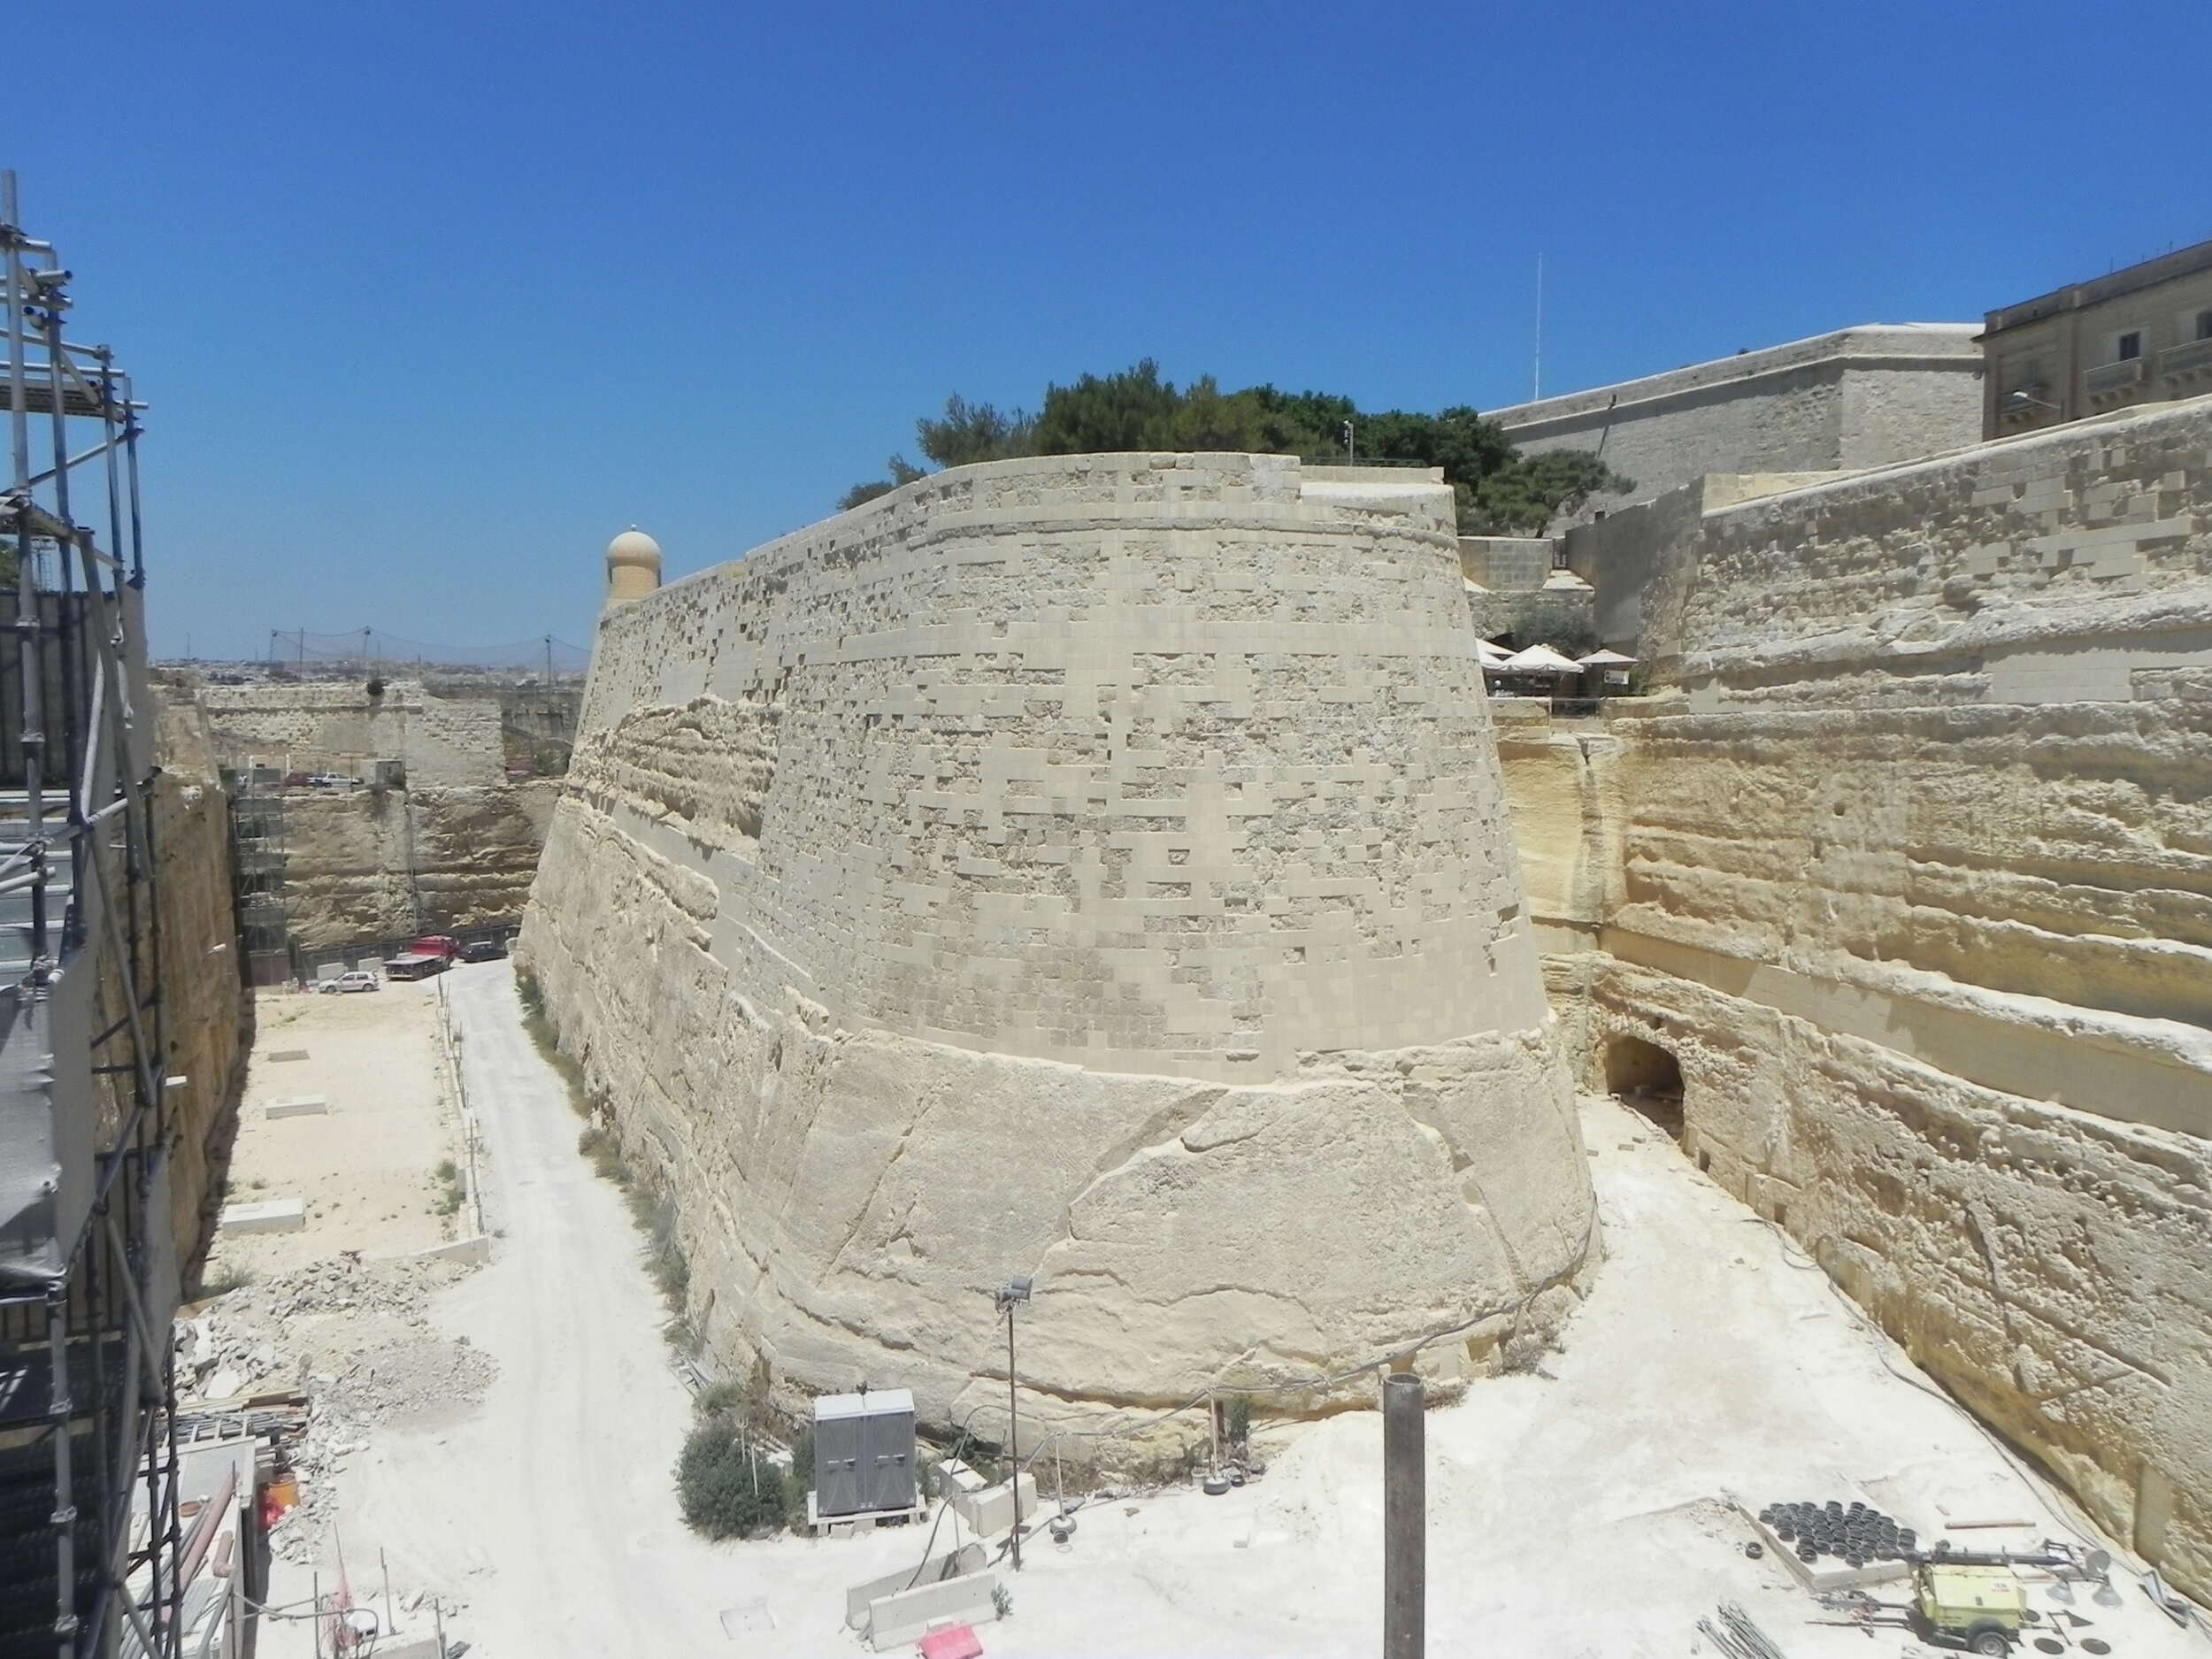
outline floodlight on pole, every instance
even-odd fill
[[[1011,1562],[1015,1571],[1021,1571],[1021,1540],[1020,1480],[1016,1394],[1015,1311],[1017,1304],[1031,1301],[1034,1280],[1029,1277],[1017,1277],[995,1293],[995,1307],[1006,1316],[1008,1336],[1008,1385],[1010,1420],[1008,1441],[1009,1485],[1012,1498]]]
[[[2008,408],[2017,409],[2028,407],[2038,407],[2062,414],[2062,408],[2059,405],[2038,397],[2024,390],[2016,390],[2008,395],[2006,401]]]

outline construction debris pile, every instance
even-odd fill
[[[177,1325],[177,1374],[180,1400],[238,1404],[305,1403],[304,1430],[287,1438],[285,1448],[298,1499],[271,1532],[272,1548],[288,1561],[311,1560],[335,1496],[327,1475],[366,1442],[368,1430],[378,1423],[419,1421],[438,1411],[465,1409],[477,1402],[497,1371],[496,1362],[463,1337],[449,1338],[434,1330],[423,1309],[430,1294],[471,1270],[463,1264],[424,1256],[369,1263],[347,1252],[205,1302]]]

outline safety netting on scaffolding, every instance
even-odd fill
[[[273,631],[267,657],[273,665],[306,670],[356,670],[365,672],[430,670],[540,674],[549,679],[581,677],[588,666],[590,649],[547,635],[495,645],[430,643],[370,627],[344,633],[319,633],[304,630]]]

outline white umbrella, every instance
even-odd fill
[[[1478,640],[1479,657],[1485,667],[1502,666],[1513,655],[1503,648],[1486,640]]]
[[[1578,659],[1581,665],[1586,667],[1612,667],[1633,665],[1640,660],[1609,649],[1598,649]]]
[[[1499,665],[1507,672],[1563,675],[1581,673],[1581,664],[1544,644],[1537,644],[1517,652]]]

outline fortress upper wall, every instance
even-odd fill
[[[1000,463],[948,473],[620,608],[603,626],[572,777],[647,845],[718,881],[717,956],[794,967],[834,1018],[996,1052],[1247,1082],[1291,1072],[1302,1050],[1389,1046],[1537,1024],[1542,1014],[1458,572],[1450,490],[1422,472],[1302,468],[1279,457],[1092,457]]]

